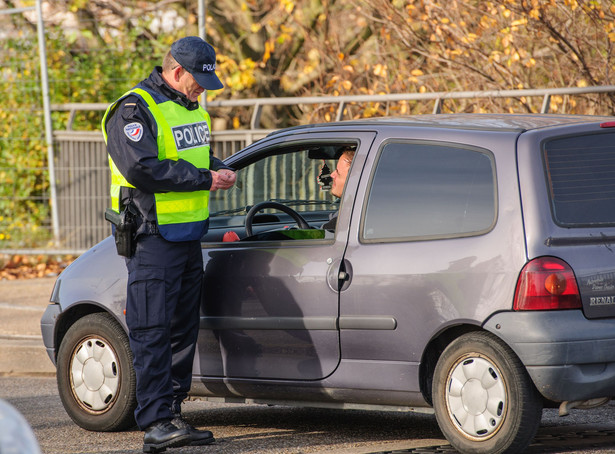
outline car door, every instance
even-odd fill
[[[196,369],[204,376],[214,377],[218,376],[243,378],[315,380],[325,377],[334,371],[340,360],[338,319],[339,301],[337,282],[339,267],[346,246],[347,232],[343,229],[327,235],[320,227],[339,206],[337,199],[327,192],[326,178],[319,178],[319,174],[335,169],[335,150],[344,145],[355,145],[360,153],[368,149],[374,133],[311,133],[295,134],[264,141],[227,161],[238,173],[237,183],[231,191],[212,194],[210,231],[203,244],[205,268],[204,292]],[[252,206],[266,200],[277,200],[299,212],[314,229],[306,230],[288,230],[295,222],[282,211],[268,210],[254,217],[254,236],[247,238],[244,225],[247,210]],[[350,208],[342,205],[340,216],[350,216]],[[230,235],[239,237],[241,241],[225,241]],[[357,181],[348,182],[356,188]]]

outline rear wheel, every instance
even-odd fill
[[[127,429],[135,425],[134,412],[136,405],[136,381],[132,361],[132,356],[127,335],[113,317],[105,313],[96,313],[85,316],[74,323],[63,338],[58,352],[57,369],[57,380],[60,397],[65,409],[74,422],[85,429],[97,431],[115,431]]]
[[[433,387],[433,400],[436,417],[441,430],[453,447],[462,453],[488,454],[520,453],[530,444],[539,426],[542,413],[542,401],[523,365],[511,349],[495,336],[485,332],[474,332],[461,336],[448,346],[439,359],[435,369]]]

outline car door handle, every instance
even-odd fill
[[[340,259],[328,259],[327,263],[329,266],[327,272],[327,283],[330,289],[336,292],[345,290],[350,284],[352,280],[352,269],[349,262],[345,260],[342,266]]]

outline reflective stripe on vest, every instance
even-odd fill
[[[151,95],[143,88],[134,88],[126,93],[108,108],[102,120],[102,127],[104,138],[107,143],[106,122],[108,114],[117,103],[127,95],[136,94],[146,103],[156,122],[158,131],[157,135],[158,155],[159,160],[167,159],[176,160],[180,158],[191,163],[198,168],[209,168],[209,142],[210,120],[208,113],[201,107],[191,112],[170,100],[157,104]],[[180,241],[200,238],[204,231],[209,214],[208,207],[209,191],[203,190],[190,192],[171,192],[155,194],[157,220],[160,232],[167,240]],[[112,209],[119,212],[120,187],[133,187],[119,171],[109,155],[109,163],[111,171],[111,191]]]
[[[110,155],[108,155],[108,161],[110,169],[111,179],[110,187],[111,207],[114,211],[119,213],[120,209],[119,205],[120,189],[122,186],[131,188],[135,187],[127,181],[117,168]],[[106,130],[106,122],[109,112],[116,106],[119,101],[131,93],[130,91],[123,95],[116,101],[107,108],[101,122],[101,127],[105,143],[106,145],[108,137]]]

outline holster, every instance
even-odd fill
[[[120,213],[108,208],[105,212],[105,219],[110,222],[115,226],[115,242],[118,255],[129,258],[133,256],[135,251],[136,245],[135,236],[137,227],[136,220],[137,215],[136,211],[132,205],[127,205]]]

